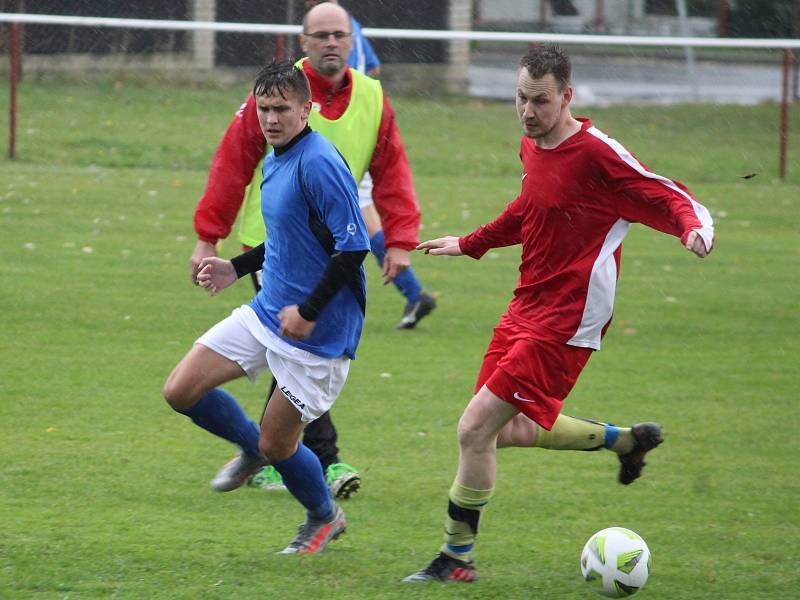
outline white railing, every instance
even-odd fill
[[[627,36],[540,33],[406,29],[363,28],[366,37],[417,40],[548,43],[628,46],[639,47],[729,48],[736,49],[783,49],[783,71],[782,100],[779,131],[779,177],[785,178],[788,137],[789,105],[789,71],[793,61],[793,51],[800,48],[800,39],[763,39],[645,36]],[[76,26],[108,28],[146,29],[279,34],[299,34],[303,29],[298,25],[240,23],[178,20],[135,19],[14,13],[0,13],[0,23],[11,23],[9,54],[11,64],[10,99],[9,157],[14,158],[16,126],[16,81],[19,62],[16,25],[21,24]]]
[[[364,27],[363,31],[366,37],[417,40],[514,42],[609,45],[749,49],[755,48],[774,49],[800,49],[800,39],[769,39],[645,36],[623,36],[572,34],[441,30],[381,28]],[[139,29],[285,34],[299,34],[303,29],[298,25],[241,23],[176,20],[135,19],[15,13],[0,13],[0,22],[28,24],[79,26]]]

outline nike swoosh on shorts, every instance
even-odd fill
[[[536,403],[536,400],[532,400],[521,397],[518,392],[515,392],[513,396],[516,400],[529,403]]]

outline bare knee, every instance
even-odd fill
[[[188,386],[183,383],[177,368],[170,374],[163,387],[163,397],[170,407],[179,412],[192,408],[196,404],[199,399]]]
[[[476,417],[468,408],[462,415],[458,424],[458,436],[459,446],[464,450],[479,451],[489,449],[495,444],[496,432],[490,430],[485,423]]]
[[[236,363],[224,357],[218,353],[200,344],[195,344],[171,372],[163,388],[163,395],[167,403],[175,410],[183,412],[195,406],[207,392],[228,381],[244,375],[242,368]]]
[[[284,440],[267,438],[262,436],[259,441],[259,451],[272,463],[279,462],[287,459],[294,455],[297,450],[297,442]]]

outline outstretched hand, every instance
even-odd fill
[[[713,247],[707,249],[703,238],[695,231],[691,231],[688,236],[685,246],[688,250],[692,252],[697,256],[701,258],[707,257],[710,253]]]
[[[235,270],[231,261],[215,257],[206,257],[201,260],[199,264],[199,271],[197,275],[197,283],[212,295],[216,295],[224,289],[236,282],[237,278]]]
[[[422,242],[417,246],[417,250],[423,250],[427,254],[449,256],[460,256],[463,254],[459,245],[459,238],[455,236],[447,236]]]

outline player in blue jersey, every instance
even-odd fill
[[[276,468],[289,491],[308,511],[293,541],[282,552],[287,554],[319,552],[346,529],[345,513],[332,499],[318,457],[299,441],[305,425],[328,411],[341,391],[360,338],[364,318],[366,285],[362,263],[369,249],[369,238],[358,207],[357,185],[344,160],[332,144],[308,127],[311,92],[306,75],[290,62],[272,63],[259,72],[253,89],[261,129],[272,150],[263,163],[262,212],[268,231],[267,242],[229,261],[214,257],[203,258],[197,283],[214,295],[245,275],[263,268],[264,285],[253,299],[206,332],[173,370],[164,386],[164,396],[170,406],[210,432],[240,446],[242,452],[223,469],[226,479],[242,481],[267,462]],[[267,368],[276,380],[259,431],[234,398],[217,386],[245,375],[253,381]]]

